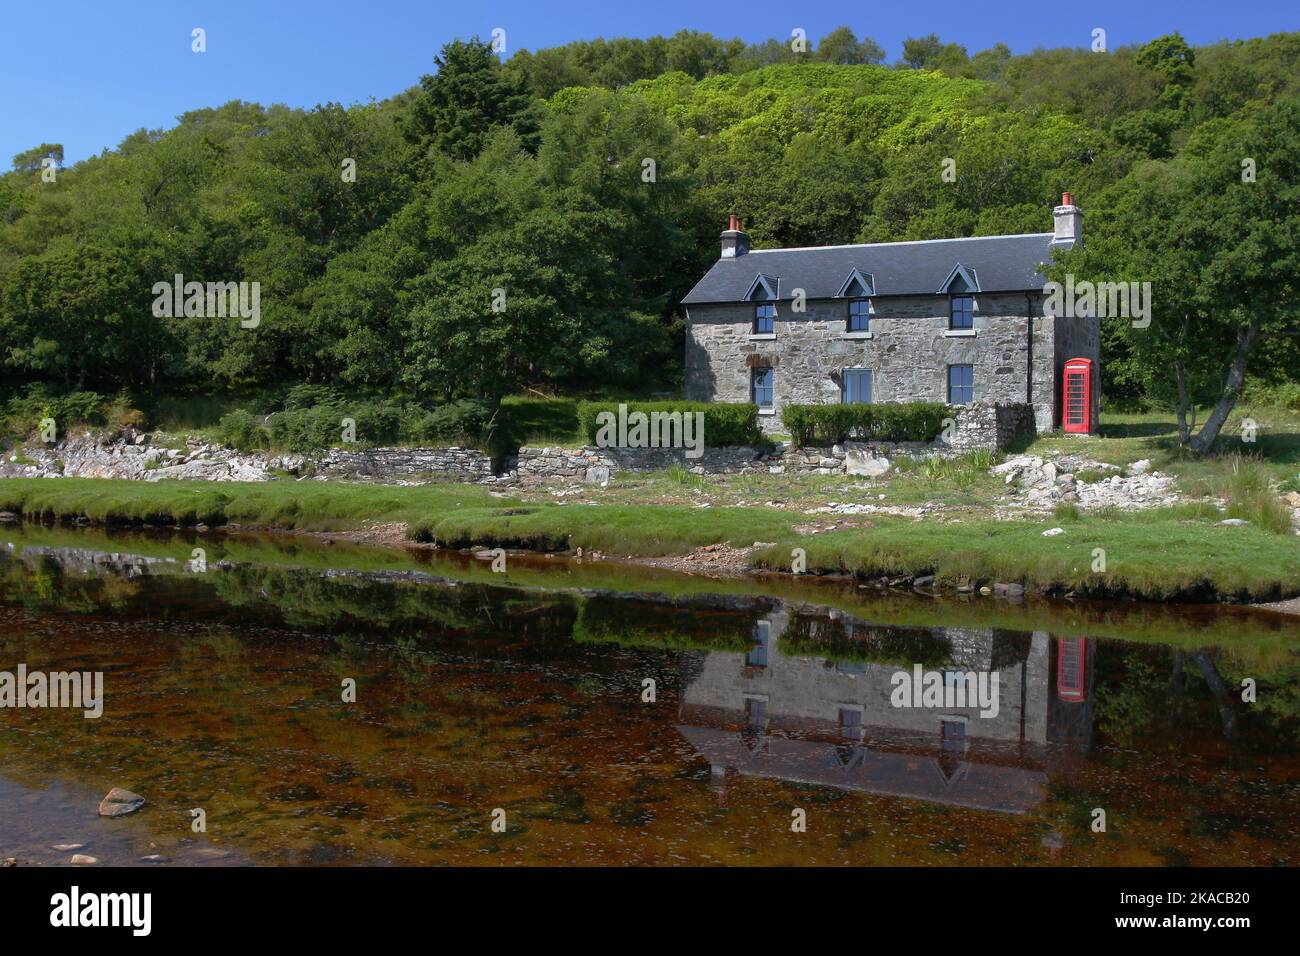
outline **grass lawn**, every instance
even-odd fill
[[[1149,459],[1157,470],[1176,475],[1183,481],[1185,490],[1211,492],[1210,486],[1221,479],[1225,461],[1235,456],[1244,456],[1258,460],[1286,490],[1300,490],[1300,413],[1281,407],[1239,407],[1229,418],[1210,454],[1198,459],[1178,446],[1175,416],[1167,412],[1124,414],[1104,413],[1101,417],[1100,436],[1081,436],[1053,433],[1035,440],[1025,453],[1047,456],[1055,451],[1081,455],[1116,465],[1125,465],[1144,458]],[[1248,419],[1255,424],[1254,441],[1243,440],[1251,434],[1243,429],[1243,422]],[[1201,410],[1197,423],[1204,420],[1207,410]]]
[[[1269,599],[1300,594],[1300,547],[1294,535],[1272,534],[1255,526],[1221,527],[1202,508],[1160,509],[1139,513],[1089,516],[1063,522],[1064,534],[1043,538],[1053,519],[998,521],[983,519],[931,521],[880,519],[841,530],[811,533],[801,512],[765,507],[694,507],[686,505],[568,504],[494,496],[482,487],[465,485],[386,486],[315,482],[227,483],[106,481],[94,479],[13,479],[0,481],[0,509],[46,518],[83,516],[104,524],[232,524],[298,530],[340,530],[377,522],[403,522],[413,537],[453,547],[496,546],[545,551],[583,548],[623,556],[674,555],[719,542],[747,548],[760,541],[772,544],[754,553],[759,565],[787,569],[793,547],[806,550],[809,572],[848,572],[863,576],[934,573],[947,582],[1020,582],[1029,587],[1097,593],[1121,593],[1151,598],[1226,596],[1235,599]],[[1097,549],[1105,550],[1105,571],[1092,571]]]

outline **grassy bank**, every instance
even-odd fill
[[[761,507],[529,503],[465,485],[381,486],[337,483],[281,482],[247,484],[153,483],[84,479],[16,479],[0,481],[0,509],[18,512],[38,521],[84,518],[107,525],[238,525],[290,530],[348,530],[374,523],[405,523],[410,537],[451,547],[496,546],[539,551],[598,550],[617,556],[642,557],[684,554],[707,545],[723,543],[746,548],[762,542],[750,555],[757,567],[788,569],[793,548],[804,548],[810,573],[849,573],[862,577],[935,574],[941,584],[1017,582],[1033,589],[1165,599],[1271,600],[1300,594],[1300,545],[1294,536],[1273,534],[1251,526],[1220,526],[1204,509],[1182,508],[1060,519],[923,521],[881,517],[859,526],[811,534],[800,512]],[[1047,538],[1041,533],[1059,523],[1064,533]],[[1098,549],[1104,552],[1104,569],[1094,570]]]

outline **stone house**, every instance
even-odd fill
[[[985,237],[819,247],[754,250],[736,214],[722,234],[721,257],[682,301],[687,313],[685,388],[689,400],[758,403],[765,431],[780,431],[781,406],[792,403],[935,401],[959,405],[984,402],[1029,404],[1039,432],[1063,426],[1066,361],[1072,361],[1068,431],[1096,432],[1099,407],[1099,319],[1052,316],[1045,308],[1043,266],[1055,252],[1082,242],[1082,213],[1068,192],[1054,211],[1053,232]]]

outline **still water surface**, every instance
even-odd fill
[[[889,595],[843,582],[713,581],[625,567],[512,557],[507,576],[470,557],[257,537],[125,535],[0,527],[0,670],[103,671],[104,717],[93,721],[72,710],[0,709],[0,857],[49,866],[69,861],[68,843],[106,863],[136,863],[151,855],[171,864],[981,864],[1294,865],[1300,861],[1300,651],[1296,618],[1241,610],[1057,604]],[[890,705],[893,674],[919,664],[928,670],[997,674],[998,714],[981,718],[978,707],[901,708]],[[114,785],[145,795],[147,809],[121,820],[99,820],[96,803]],[[191,832],[193,808],[206,811],[207,833]],[[1244,678],[1256,682],[1257,702],[1241,701]],[[344,680],[356,680],[356,703],[341,700]],[[202,548],[207,570],[192,571],[193,548]],[[505,810],[506,832],[492,832],[495,809]],[[1106,832],[1093,831],[1096,809],[1105,810]],[[796,809],[804,811],[806,831],[791,831]]]

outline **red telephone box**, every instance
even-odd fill
[[[1064,366],[1062,427],[1065,432],[1082,433],[1092,433],[1095,429],[1092,410],[1093,374],[1093,360],[1085,358],[1074,358],[1066,362]]]

